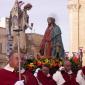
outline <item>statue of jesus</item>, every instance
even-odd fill
[[[47,18],[48,26],[45,32],[43,39],[41,43],[41,47],[40,45],[41,49],[40,47],[40,53],[45,56],[49,58],[49,57],[53,56],[51,57],[56,58],[64,57],[64,49],[62,41],[61,32],[60,28],[57,24],[56,26],[55,19],[56,18],[50,17]]]

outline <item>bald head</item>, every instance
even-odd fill
[[[67,60],[64,62],[64,67],[67,72],[71,70],[71,62]]]
[[[64,63],[64,65],[71,65],[71,62],[68,60],[67,59]]]
[[[9,57],[9,62],[10,66],[14,68],[18,68],[19,66],[19,60],[21,63],[21,53],[20,55],[16,52],[12,52]],[[20,57],[19,58],[19,56],[20,56]]]
[[[43,65],[42,67],[42,71],[46,76],[49,72],[49,66],[47,65]]]

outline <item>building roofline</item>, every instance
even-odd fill
[[[30,34],[36,35],[43,36],[42,34],[36,33],[25,33],[29,35]]]

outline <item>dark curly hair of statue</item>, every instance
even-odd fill
[[[49,17],[48,16],[47,21],[50,20],[51,20],[51,22],[55,24],[55,18],[53,17]]]

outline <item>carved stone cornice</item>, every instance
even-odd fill
[[[70,10],[72,9],[73,10],[77,10],[81,8],[81,5],[79,4],[70,4],[66,7]]]

